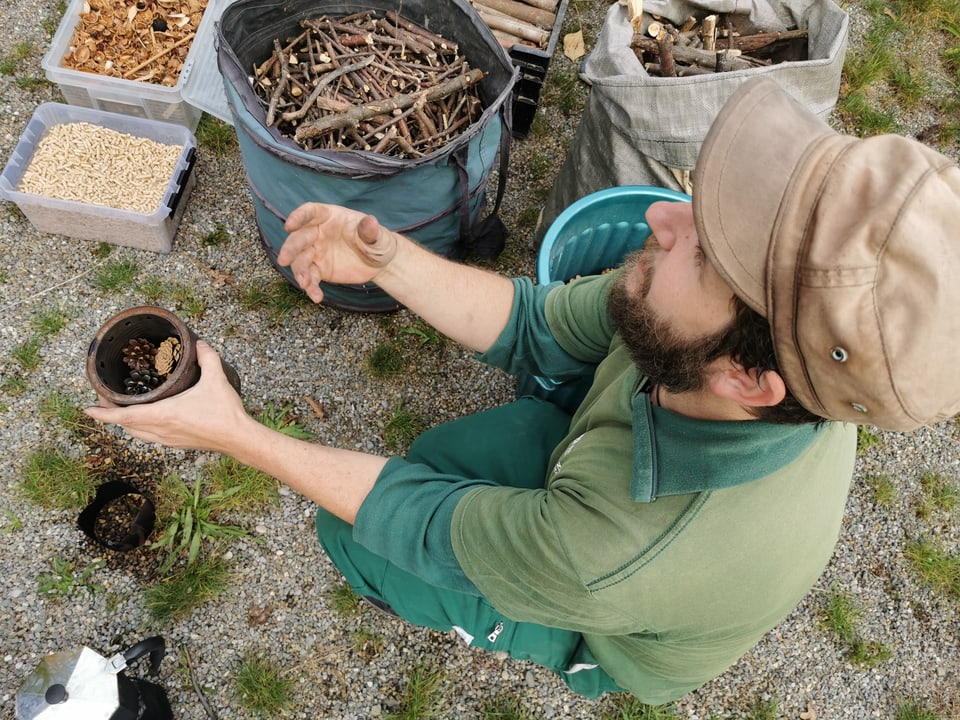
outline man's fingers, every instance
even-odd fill
[[[293,232],[309,224],[323,222],[329,214],[329,209],[321,203],[305,203],[296,208],[288,217],[285,223],[284,227],[287,232]]]

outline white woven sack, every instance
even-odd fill
[[[808,60],[784,62],[760,68],[678,78],[650,76],[629,46],[633,33],[625,5],[616,2],[609,9],[595,48],[582,64],[580,77],[592,86],[586,107],[566,158],[545,205],[537,232],[538,240],[561,211],[581,197],[604,188],[630,184],[662,186],[690,193],[688,181],[702,142],[716,114],[739,85],[759,73],[770,75],[815,114],[826,119],[836,103],[847,42],[848,16],[831,0],[785,0],[781,2],[718,0],[687,2],[683,0],[647,0],[644,4],[645,25],[653,14],[665,17],[678,26],[691,14],[700,19],[709,13],[739,15],[736,26],[755,32],[804,28],[808,30]]]

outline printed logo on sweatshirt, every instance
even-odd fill
[[[560,457],[554,467],[553,471],[553,475],[558,474],[562,468],[564,458],[568,455],[575,446],[584,436],[582,433],[581,435],[572,440]]]

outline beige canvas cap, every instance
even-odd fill
[[[693,177],[693,209],[703,250],[740,298],[770,321],[779,365],[787,386],[805,408],[821,417],[905,431],[946,419],[960,412],[960,178],[960,170],[952,160],[914,140],[895,135],[858,139],[836,133],[771,79],[762,76],[746,81],[723,107],[705,138]]]

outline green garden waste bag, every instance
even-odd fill
[[[510,136],[510,98],[518,72],[494,36],[465,0],[239,0],[226,8],[218,25],[217,58],[253,201],[259,232],[267,256],[291,283],[296,284],[288,268],[276,266],[276,256],[286,237],[283,225],[288,215],[303,202],[334,203],[374,215],[382,225],[408,236],[439,255],[459,259],[471,254],[490,260],[503,249],[506,231],[497,214],[506,176]],[[272,55],[274,39],[283,42],[301,32],[300,21],[326,16],[338,17],[371,10],[381,15],[390,10],[458,44],[471,66],[485,72],[478,90],[484,109],[478,120],[444,146],[423,157],[409,160],[360,150],[307,150],[266,123],[266,110],[247,78],[253,67]],[[339,285],[322,283],[325,305],[364,313],[397,310],[399,304],[375,284]],[[499,181],[493,209],[487,214],[487,184],[496,167]]]

